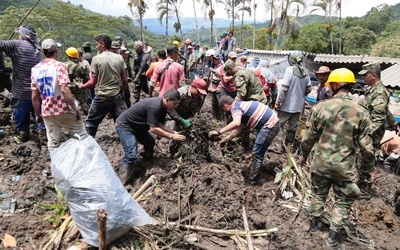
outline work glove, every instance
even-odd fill
[[[183,126],[184,129],[186,129],[190,127],[191,125],[191,124],[190,120],[185,119],[181,119],[181,121],[180,121],[182,126]]]

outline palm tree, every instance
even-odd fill
[[[143,36],[144,38],[143,31],[143,17],[145,13],[148,6],[145,0],[129,0],[128,5],[133,16],[139,16],[140,27],[141,35],[141,39],[143,42]]]
[[[315,11],[319,10],[323,10],[324,12],[324,18],[328,17],[329,19],[329,24],[328,31],[330,35],[331,52],[332,54],[334,53],[334,49],[332,31],[333,24],[332,23],[332,11],[336,11],[341,9],[341,1],[339,0],[315,0],[313,4],[310,6],[318,7],[313,9],[310,12],[310,14]],[[341,10],[340,12],[340,21],[341,19]],[[342,45],[338,46],[341,47],[341,46]]]
[[[254,11],[253,18],[253,34],[252,49],[255,49],[255,42],[256,26],[256,13],[257,5],[256,0],[254,0],[253,7],[253,13]]]
[[[242,2],[244,0],[217,0],[217,3],[219,3],[223,4],[228,17],[232,19],[231,24],[231,30],[234,30],[234,26],[235,26],[234,22],[236,18],[238,19],[239,17],[235,11],[235,9],[238,9],[238,7]]]
[[[204,18],[210,20],[210,31],[211,29],[210,36],[210,48],[212,48],[214,46],[216,38],[215,37],[215,41],[213,38],[214,34],[214,20],[215,12],[214,7],[213,0],[203,0],[201,9],[204,11]],[[197,0],[198,3],[202,2],[200,1],[202,0]]]
[[[158,0],[160,1],[156,4],[157,8],[158,16],[159,20],[162,20],[165,15],[167,19],[170,14],[175,14],[177,20],[174,24],[175,32],[180,32],[180,37],[182,38],[183,36],[181,26],[179,8],[180,10],[180,6],[183,1],[184,0]],[[171,9],[168,7],[171,6]]]
[[[198,26],[197,14],[196,10],[196,6],[195,4],[196,0],[192,0],[193,4],[193,9],[195,17],[196,28],[197,36],[197,43],[200,44],[200,38]]]
[[[242,7],[237,10],[242,12],[241,21],[241,27],[240,38],[241,46],[243,43],[243,32],[244,16],[244,12],[247,12],[251,17],[251,10],[250,3],[251,5],[251,0],[242,0]],[[250,6],[246,6],[246,1],[249,5]]]

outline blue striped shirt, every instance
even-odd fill
[[[40,62],[41,58],[41,54],[32,44],[25,40],[10,40],[6,41],[0,40],[0,50],[6,53],[10,57],[12,61],[13,71],[13,81],[12,90],[13,98],[19,99],[30,100],[32,95],[31,84],[31,70],[34,66]]]
[[[233,105],[231,110],[232,118],[239,114],[241,117],[241,123],[251,128],[260,129],[264,127],[268,127],[270,128],[274,126],[279,120],[275,112],[266,105],[262,103],[255,101],[236,101]]]

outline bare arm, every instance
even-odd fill
[[[91,89],[95,87],[98,81],[98,78],[96,74],[92,73],[91,76],[90,80],[88,82],[84,84],[79,86],[79,88],[84,89],[89,88]]]
[[[36,116],[36,120],[38,123],[41,119],[40,104],[40,92],[37,90],[32,90],[32,100],[34,111]]]
[[[150,126],[150,132],[156,135],[174,140],[180,141],[184,141],[186,138],[186,137],[182,135],[177,133],[168,127],[163,124],[160,123],[159,126],[160,127]]]
[[[79,111],[76,106],[74,100],[75,102],[75,100],[70,90],[66,84],[62,84],[64,85],[61,85],[61,91],[67,103],[72,109],[74,112],[78,121],[79,119],[80,121],[81,117]]]

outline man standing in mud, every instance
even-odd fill
[[[45,39],[42,43],[42,51],[46,59],[42,61],[32,68],[31,96],[38,124],[44,122],[47,129],[48,148],[50,152],[59,146],[61,135],[61,131],[63,128],[67,130],[72,134],[85,135],[86,131],[82,122],[80,113],[74,102],[75,101],[68,87],[69,80],[69,76],[64,63],[57,61],[58,49],[61,45],[56,42],[52,39]]]
[[[19,27],[16,31],[19,35],[18,40],[7,40],[9,41],[0,40],[0,52],[3,52],[11,58],[13,67],[12,102],[14,107],[13,114],[16,124],[16,129],[19,134],[20,141],[29,141],[30,125],[30,114],[34,115],[34,110],[31,97],[32,93],[31,88],[31,71],[32,67],[39,63],[41,59],[40,47],[37,42],[37,34],[35,30],[27,24]],[[45,134],[45,128],[44,124],[38,124],[39,134]]]
[[[165,125],[165,118],[168,110],[176,108],[180,101],[181,97],[179,93],[176,89],[169,90],[161,97],[146,98],[134,104],[117,118],[115,129],[119,135],[124,154],[119,170],[120,179],[123,184],[126,184],[130,179],[132,175],[132,169],[138,157],[137,144],[138,142],[144,145],[144,153],[143,160],[152,160],[154,151],[155,140],[151,133],[162,137],[171,139],[175,141],[182,141],[186,139],[183,135],[177,133]]]
[[[336,199],[330,213],[330,230],[327,244],[330,249],[337,249],[339,245],[339,236],[349,224],[348,216],[351,206],[361,193],[357,183],[358,176],[369,176],[368,182],[372,183],[375,179],[375,160],[371,138],[369,132],[371,124],[368,112],[365,108],[352,101],[348,94],[356,81],[353,73],[345,68],[332,70],[326,85],[330,86],[333,92],[333,98],[319,103],[313,108],[306,125],[307,129],[301,143],[302,155],[300,162],[304,164],[312,149],[314,153],[310,164],[311,169],[312,195],[310,210],[310,231],[317,231],[323,227],[321,219],[329,192],[332,187]],[[357,152],[362,156],[361,163],[357,165]]]
[[[149,87],[147,82],[147,78],[145,74],[148,68],[149,68],[148,61],[148,54],[146,54],[143,50],[143,43],[140,41],[136,41],[134,44],[134,48],[136,52],[136,55],[134,59],[134,70],[135,76],[133,81],[135,86],[134,93],[134,98],[137,103],[140,99],[141,91],[146,92],[144,93],[149,94]]]
[[[96,46],[99,52],[97,56],[93,57],[91,67],[91,78],[87,83],[80,86],[80,88],[94,88],[96,85],[96,95],[92,102],[85,125],[86,129],[91,136],[95,137],[99,125],[107,114],[110,113],[114,122],[121,113],[126,110],[123,94],[123,89],[128,87],[127,82],[126,70],[126,65],[123,59],[120,55],[111,52],[111,45],[112,41],[110,37],[106,35],[99,35],[95,38],[96,42]]]
[[[265,104],[257,101],[235,101],[231,96],[222,96],[219,102],[220,107],[224,112],[228,113],[230,112],[233,120],[223,128],[217,131],[210,131],[208,135],[211,138],[219,136],[227,132],[231,131],[229,135],[221,140],[220,144],[224,144],[237,136],[241,133],[242,125],[256,129],[257,133],[252,152],[252,161],[249,178],[250,183],[254,185],[257,184],[257,178],[261,169],[265,154],[269,146],[279,131],[279,120],[277,114]]]

